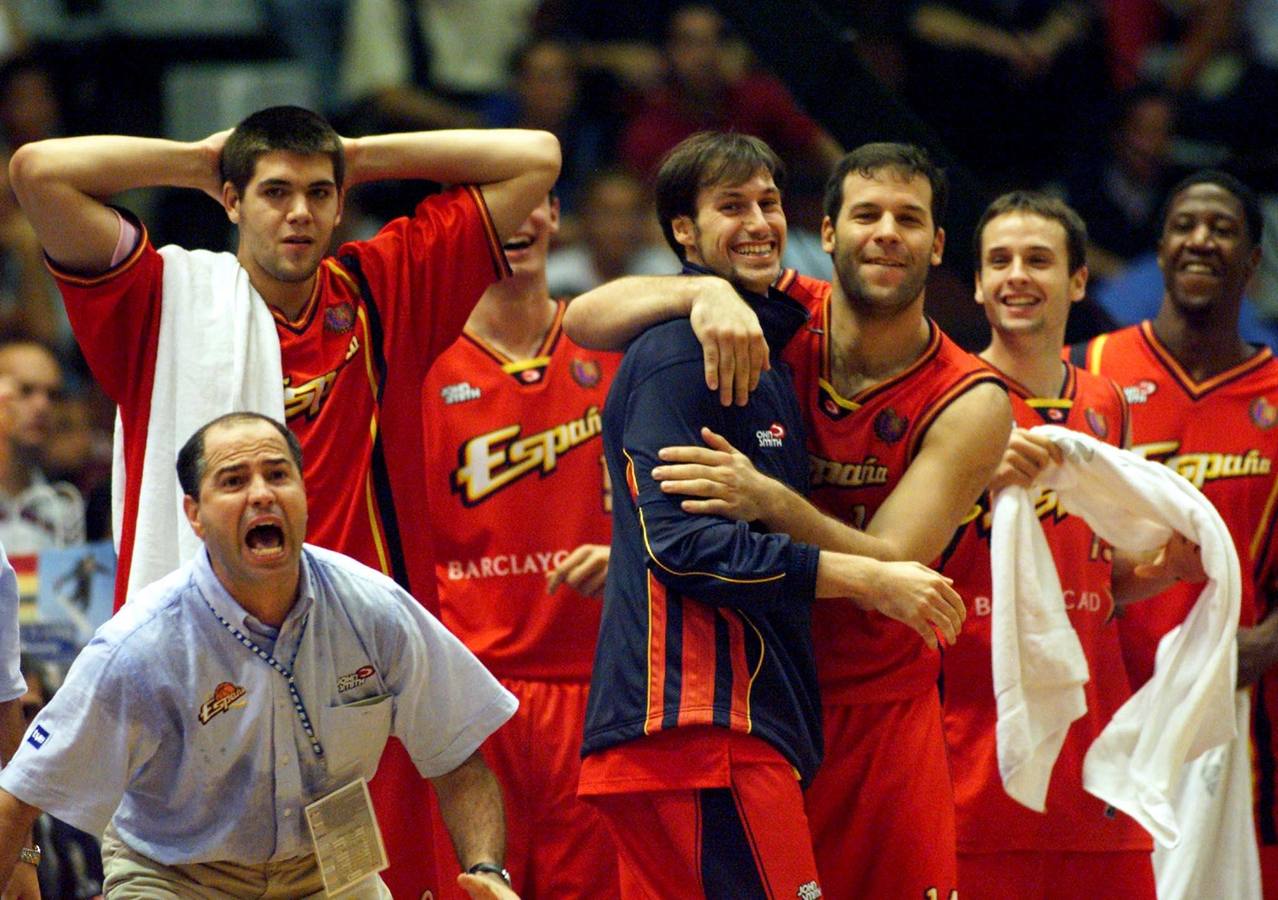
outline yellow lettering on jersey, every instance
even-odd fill
[[[822,485],[850,488],[887,484],[889,471],[887,466],[882,464],[873,455],[862,461],[845,463],[833,460],[826,460],[810,454],[810,487],[814,489]]]
[[[334,370],[295,386],[291,384],[291,376],[284,377],[284,402],[286,420],[303,414],[312,419],[317,415],[339,372]]]
[[[1272,468],[1272,461],[1253,448],[1242,454],[1231,454],[1215,452],[1176,454],[1180,447],[1179,441],[1165,441],[1132,447],[1132,451],[1147,459],[1162,463],[1185,478],[1200,489],[1208,482],[1218,479],[1269,475]]]
[[[521,425],[506,426],[470,439],[461,448],[462,465],[453,473],[453,489],[463,494],[463,502],[472,505],[533,471],[540,470],[544,475],[553,471],[564,453],[600,435],[602,431],[601,415],[597,406],[591,405],[579,418],[521,438]]]

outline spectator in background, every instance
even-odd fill
[[[50,72],[35,56],[14,57],[0,66],[0,137],[10,153],[26,143],[59,135],[63,132],[61,106]]]
[[[1143,86],[1128,92],[1119,99],[1106,153],[1080,155],[1064,180],[1065,197],[1087,223],[1090,242],[1087,255],[1089,272],[1096,279],[1114,277],[1130,260],[1147,253],[1156,242],[1162,225],[1158,220],[1159,206],[1170,183],[1168,154],[1175,108],[1169,95],[1157,87]]]
[[[9,184],[8,165],[10,154],[25,143],[59,135],[63,132],[61,105],[49,70],[35,57],[24,54],[0,65],[0,329],[27,334],[54,347],[63,365],[79,364],[78,352],[56,287],[45,266],[43,252],[33,229],[18,205]]]
[[[1106,90],[1100,43],[1092,39],[1094,12],[1090,4],[1068,0],[966,0],[962,3],[939,0],[918,0],[908,20],[913,42],[908,96],[920,115],[936,129],[947,146],[974,172],[998,184],[1038,184],[1058,173],[1083,133],[1080,123]]]
[[[590,174],[603,167],[612,156],[611,135],[615,133],[616,125],[588,112],[581,102],[579,62],[575,45],[559,39],[541,38],[519,48],[511,60],[511,89],[495,96],[485,105],[485,123],[494,127],[514,127],[538,129],[552,132],[560,141],[563,163],[556,191],[563,213],[570,215],[578,209],[585,183]]]
[[[365,105],[372,116],[369,130],[376,131],[478,126],[483,123],[479,111],[484,101],[507,87],[508,62],[514,50],[529,40],[536,0],[468,0],[464,3],[441,3],[424,0],[353,0],[347,11],[340,75],[341,92],[347,101]]]
[[[650,208],[645,189],[636,177],[623,170],[611,169],[592,174],[585,184],[578,224],[579,241],[550,253],[545,272],[552,297],[572,297],[620,276],[649,270],[639,264],[646,251],[655,248],[661,258],[670,257],[671,263],[666,272],[678,271],[678,263],[650,240]]]
[[[41,894],[45,898],[65,900],[93,900],[102,896],[103,880],[100,845],[93,837],[45,813],[38,817],[33,826],[33,842],[41,848],[41,857],[37,870]],[[43,664],[24,655],[20,664],[26,683],[26,692],[19,700],[26,727],[51,698],[53,692]]]
[[[41,343],[28,339],[16,339],[0,345],[0,374],[14,380],[16,395],[10,405],[10,414],[0,442],[0,541],[11,555],[33,554],[47,548],[70,546],[84,541],[84,505],[80,492],[72,485],[65,482],[50,483],[43,472],[44,453],[49,439],[54,406],[62,391],[62,370],[53,353]]]
[[[665,49],[670,71],[667,84],[645,96],[639,110],[624,127],[619,151],[622,161],[642,177],[652,178],[663,155],[682,140],[702,130],[728,130],[757,136],[776,149],[796,177],[807,171],[818,184],[843,154],[837,142],[813,120],[803,113],[781,83],[769,75],[751,69],[741,47],[728,41],[725,22],[711,6],[689,5],[675,10],[669,21]]]

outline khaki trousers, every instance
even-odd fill
[[[109,900],[242,900],[249,897],[258,900],[319,900],[326,897],[318,864],[314,854],[255,865],[244,865],[231,862],[214,862],[194,864],[164,865],[141,854],[126,845],[111,825],[103,835],[102,852],[105,876],[104,895]],[[379,878],[365,889],[342,892],[343,900],[391,897]]]

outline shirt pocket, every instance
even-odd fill
[[[371,779],[376,770],[383,750],[391,731],[393,698],[388,694],[351,704],[324,708],[322,740],[329,775],[333,780],[348,781],[361,777]]]

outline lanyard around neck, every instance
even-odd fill
[[[272,655],[262,648],[243,632],[224,618],[207,599],[202,597],[206,605],[218,621],[243,645],[285,678],[293,705],[302,726],[311,744],[312,749],[316,757],[323,757],[324,751],[317,737],[301,697],[297,689],[292,668],[301,645],[300,635],[287,668]],[[309,619],[309,615],[302,620],[300,631],[304,635]]]

